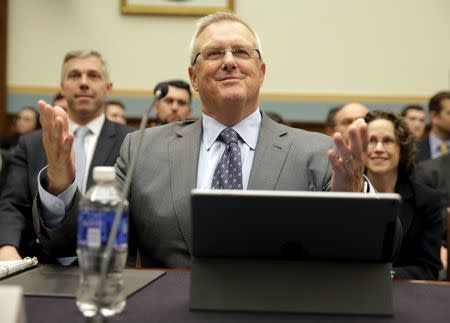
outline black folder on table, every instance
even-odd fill
[[[79,282],[79,268],[75,267],[64,267],[45,265],[41,265],[37,267],[17,274],[0,281],[0,285],[18,285],[22,286],[24,295],[29,296],[45,296],[68,297],[75,297]],[[154,270],[143,270],[125,269],[123,273],[124,285],[124,290],[126,297],[128,297],[144,287],[165,273],[164,271]]]
[[[401,199],[398,194],[376,194],[333,192],[193,190],[191,195],[192,209],[192,241],[193,265],[191,278],[190,305],[191,310],[218,310],[296,312],[391,315],[393,311],[392,303],[391,262],[396,250],[400,234],[399,215]]]

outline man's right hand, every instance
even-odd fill
[[[14,246],[10,245],[5,245],[0,247],[0,261],[13,260],[20,260],[22,259],[17,250]]]
[[[54,107],[42,100],[38,100],[38,104],[40,109],[40,121],[42,126],[43,142],[48,162],[48,184],[47,191],[55,196],[58,195],[68,188],[74,181],[76,173],[74,162],[74,156],[72,152],[72,146],[74,139],[74,135],[68,131],[68,116],[63,108],[56,106]]]

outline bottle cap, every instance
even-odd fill
[[[93,170],[93,178],[95,182],[105,182],[114,181],[116,177],[115,168],[110,166],[95,166]]]

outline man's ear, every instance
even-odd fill
[[[106,85],[107,94],[110,95],[113,87],[113,84],[110,82],[109,81]]]
[[[195,70],[195,67],[189,65],[188,72],[192,86],[195,91],[198,91],[197,86],[197,74]]]
[[[262,62],[260,70],[261,76],[260,87],[262,87],[264,81],[266,70],[266,65],[267,64],[263,63]]]
[[[429,115],[430,117],[430,119],[431,121],[437,117],[438,117],[439,113],[434,111],[430,111]]]

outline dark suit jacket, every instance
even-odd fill
[[[427,135],[427,137],[417,142],[417,150],[416,163],[422,161],[426,160],[431,159],[431,150],[429,141],[429,137]]]
[[[192,243],[190,193],[196,186],[199,154],[202,130],[201,120],[180,122],[152,128],[146,129],[130,188],[130,217],[133,221],[142,262],[144,266],[163,267],[190,267],[190,252]],[[276,123],[264,114],[249,179],[248,189],[321,191],[330,189],[331,169],[326,153],[333,145],[331,138],[324,135],[292,128]],[[57,230],[53,230],[47,235],[42,234],[41,240],[48,252],[58,255],[74,255],[75,243],[67,244],[68,239],[75,241],[77,211],[75,202],[65,220]],[[116,168],[119,179],[124,180],[130,164],[130,157],[137,148],[138,132],[126,136],[123,144]],[[36,212],[36,219],[40,218]]]
[[[414,176],[415,180],[420,183],[441,192],[441,212],[444,222],[444,240],[446,240],[447,234],[446,230],[448,217],[447,212],[447,207],[450,207],[450,154],[436,158],[424,161],[418,164]]]
[[[433,280],[438,278],[438,273],[441,268],[440,255],[440,247],[442,231],[442,220],[439,207],[440,203],[438,192],[431,189],[406,178],[399,177],[396,186],[395,192],[401,195],[402,199],[402,203],[400,219],[402,224],[403,234],[402,243],[399,254],[393,265],[397,277],[401,278]]]
[[[42,140],[42,129],[28,135],[22,136],[10,161],[7,181],[0,199],[0,245],[9,244],[17,246],[22,257],[39,255],[42,259],[43,255],[39,253],[40,247],[37,243],[32,217],[32,205],[38,189],[37,176],[40,170],[48,164]],[[106,120],[101,131],[90,167],[87,186],[92,186],[92,169],[96,166],[113,166],[119,154],[120,148],[124,138],[133,129]]]

